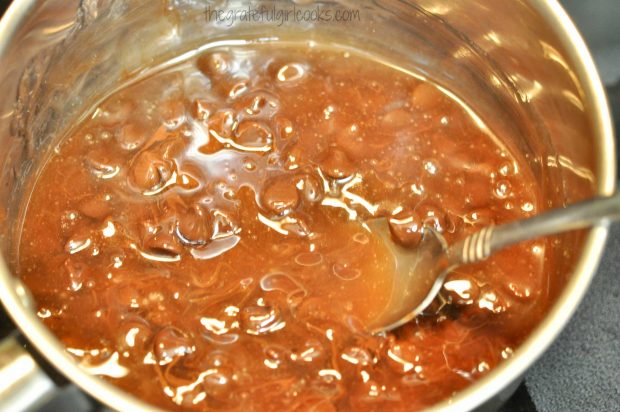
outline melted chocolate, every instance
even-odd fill
[[[18,272],[35,296],[41,318],[85,367],[149,402],[169,409],[262,411],[411,410],[432,404],[469,385],[511,354],[539,318],[547,296],[543,240],[512,247],[481,264],[460,268],[450,276],[435,303],[417,320],[386,336],[370,336],[364,324],[383,309],[390,291],[393,261],[359,222],[372,217],[390,215],[394,240],[415,248],[423,225],[434,225],[450,242],[491,223],[501,223],[535,214],[541,203],[539,191],[522,158],[470,117],[467,110],[430,82],[343,50],[274,45],[218,49],[134,83],[109,96],[65,140],[41,170],[26,211],[18,257]]]

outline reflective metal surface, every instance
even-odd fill
[[[15,338],[11,337],[0,343],[0,412],[16,412],[36,409],[52,397],[56,390],[55,385],[39,367],[32,357]]]
[[[383,1],[351,2],[322,2],[334,6],[360,7],[367,19],[362,26],[340,27],[303,25],[295,28],[300,37],[329,36],[337,31],[341,39],[366,49],[388,51],[403,64],[410,60],[417,68],[432,70],[439,62],[445,70],[432,75],[449,84],[451,77],[460,79],[454,89],[465,97],[475,91],[483,107],[502,106],[506,116],[493,121],[514,138],[513,144],[525,153],[552,207],[600,194],[612,194],[615,180],[613,132],[604,92],[588,50],[567,16],[555,0],[501,0],[496,2],[421,0],[415,2]],[[18,104],[8,97],[0,102],[0,181],[0,245],[4,258],[9,257],[13,243],[11,223],[18,219],[17,204],[28,188],[23,185],[33,166],[54,139],[59,138],[64,126],[76,120],[84,106],[125,75],[221,36],[230,35],[232,29],[205,25],[202,2],[177,0],[156,2],[84,1],[76,20],[77,1],[59,0],[15,0],[0,23],[0,91],[3,96],[17,96]],[[558,263],[553,277],[556,286],[555,303],[539,326],[511,358],[478,382],[435,408],[459,411],[497,405],[507,398],[526,369],[541,355],[566,324],[587,289],[600,258],[607,231],[605,224],[589,231],[562,236],[553,257]],[[44,356],[73,382],[105,404],[120,410],[153,410],[147,405],[82,370],[30,310],[28,294],[3,263],[0,267],[0,298],[19,328]],[[278,27],[264,26],[235,27],[246,36],[268,37],[278,33]],[[72,47],[62,47],[50,53],[43,50],[69,36]],[[445,39],[424,38],[428,26],[438,30]],[[445,47],[416,47],[421,39],[440,42]],[[116,31],[110,28],[110,23],[118,20],[127,24]],[[235,6],[243,2],[217,2],[213,4]],[[534,112],[539,123],[526,121]]]

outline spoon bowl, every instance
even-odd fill
[[[395,267],[392,291],[387,308],[370,324],[371,333],[378,333],[394,329],[410,321],[428,307],[441,288],[446,277],[453,268],[448,255],[448,246],[443,235],[431,227],[424,227],[421,241],[415,249],[410,249],[397,244],[392,240],[389,228],[388,218],[377,218],[366,223],[372,233],[380,238],[394,259]]]
[[[371,333],[379,333],[392,330],[410,321],[429,306],[441,289],[448,274],[459,266],[484,260],[494,253],[510,245],[544,236],[588,227],[600,222],[620,219],[620,193],[607,197],[600,197],[581,202],[559,209],[554,209],[530,218],[496,226],[488,226],[449,246],[442,234],[430,227],[423,227],[421,242],[414,248],[406,248],[393,242],[387,217],[383,217],[370,220],[365,223],[369,231],[380,239],[393,257],[395,262],[393,286],[389,301],[384,311],[369,323]]]

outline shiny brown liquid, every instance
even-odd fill
[[[471,117],[466,108],[429,82],[348,51],[318,47],[273,45],[214,49],[193,60],[143,79],[112,94],[59,145],[39,174],[26,210],[18,255],[18,272],[37,300],[40,317],[84,367],[141,398],[167,409],[256,411],[413,410],[436,403],[473,382],[509,356],[540,317],[548,295],[543,240],[512,247],[481,264],[461,268],[451,275],[433,306],[413,322],[386,336],[370,336],[364,325],[387,304],[394,261],[360,223],[374,216],[392,215],[391,226],[395,241],[415,247],[423,224],[436,226],[450,242],[489,224],[527,217],[537,212],[541,204],[539,189],[522,159]]]

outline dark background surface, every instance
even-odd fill
[[[552,347],[528,372],[523,383],[503,408],[501,412],[566,411],[620,411],[620,224],[611,227],[610,238],[597,275],[584,301],[564,332]],[[563,4],[584,36],[595,59],[602,79],[605,84],[615,123],[620,125],[620,0],[562,0]],[[98,404],[71,385],[66,385],[57,397],[44,407],[42,411],[68,411],[82,412],[102,410]],[[10,333],[15,333],[14,327],[0,308],[0,338]],[[10,2],[0,0],[0,16]]]

